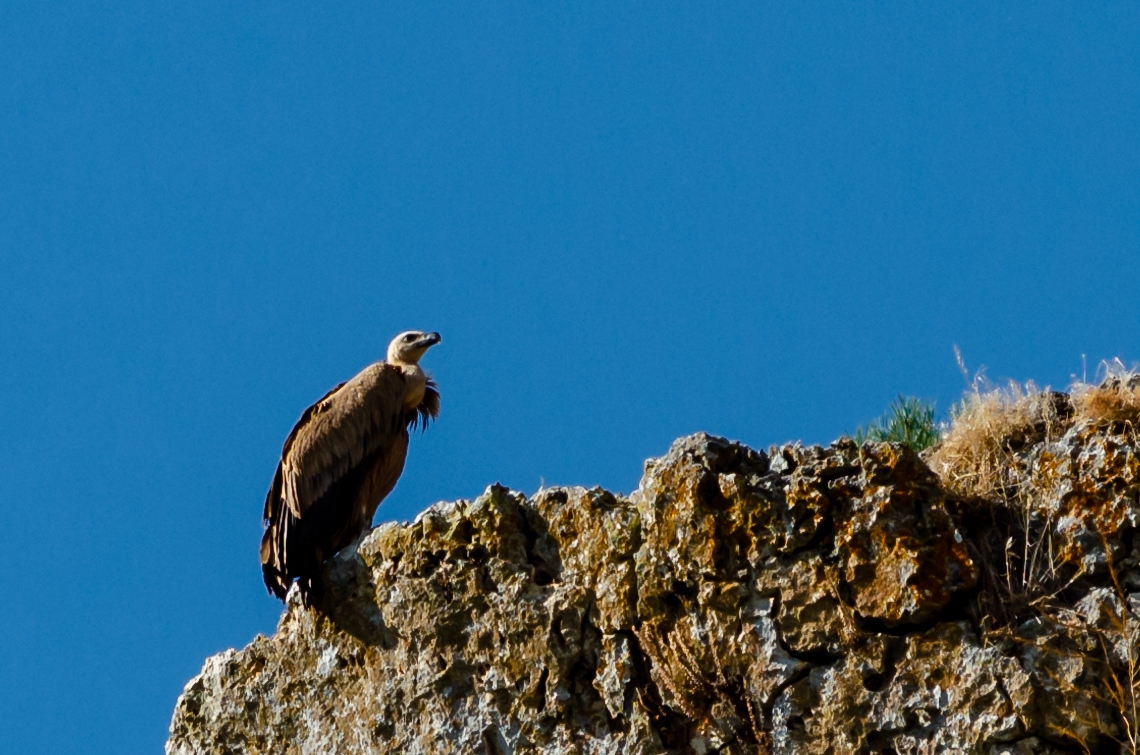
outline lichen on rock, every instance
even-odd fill
[[[410,523],[377,526],[327,564],[325,603],[309,610],[291,598],[276,633],[209,659],[178,700],[166,749],[168,755],[228,753],[897,753],[976,752],[994,755],[1115,750],[1133,725],[1112,698],[1111,683],[1137,658],[1140,546],[1133,538],[1140,515],[1140,465],[1129,427],[1081,421],[1010,451],[1023,484],[1016,500],[968,498],[943,481],[922,458],[903,446],[839,441],[826,448],[789,445],[762,452],[703,433],[678,440],[663,457],[649,461],[639,488],[626,498],[600,489],[548,488],[528,497],[496,485],[474,500],[434,505]],[[1057,582],[1019,602],[999,582],[1013,583],[1002,527],[1030,519],[1022,540],[1049,537]],[[986,610],[1004,599],[1007,608],[999,621]]]

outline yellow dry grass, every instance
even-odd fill
[[[1070,401],[1030,382],[1022,385],[1013,381],[1004,386],[994,386],[978,381],[952,412],[952,420],[940,444],[928,452],[927,461],[951,491],[961,496],[1011,500],[1024,480],[1015,454],[1029,444],[1057,438],[1076,422],[1125,422],[1140,428],[1140,370],[1125,367],[1119,360],[1101,363],[1097,382],[1093,384],[1075,380],[1070,387]]]
[[[951,423],[942,440],[929,454],[927,461],[951,491],[963,497],[994,498],[1007,498],[1021,483],[1019,466],[1015,463],[1015,452],[1041,437],[1054,437],[1063,431],[1064,418],[1052,393],[1040,390],[1031,382],[1023,386],[1015,381],[1001,387],[974,387],[953,410]]]
[[[1122,422],[1140,426],[1140,372],[1135,368],[1127,368],[1119,359],[1102,363],[1100,371],[1104,378],[1094,385],[1076,381],[1070,389],[1077,419],[1098,422]]]

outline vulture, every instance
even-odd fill
[[[438,416],[440,398],[435,383],[418,364],[425,351],[442,340],[437,332],[407,331],[396,336],[389,345],[386,360],[369,365],[356,376],[332,389],[302,414],[285,441],[264,506],[265,529],[261,543],[260,554],[264,581],[270,593],[284,601],[292,582],[297,580],[303,604],[308,606],[321,597],[321,564],[368,529],[379,503],[393,489],[404,467],[411,427],[425,429],[429,421]]]

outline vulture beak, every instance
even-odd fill
[[[426,334],[419,340],[418,345],[424,346],[425,348],[440,343],[442,339],[438,332],[431,332]]]

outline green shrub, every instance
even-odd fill
[[[938,443],[941,437],[935,418],[934,404],[916,398],[900,396],[893,401],[885,414],[872,422],[865,428],[860,426],[852,437],[859,444],[869,441],[876,442],[894,442],[909,445],[915,452],[920,452]]]

